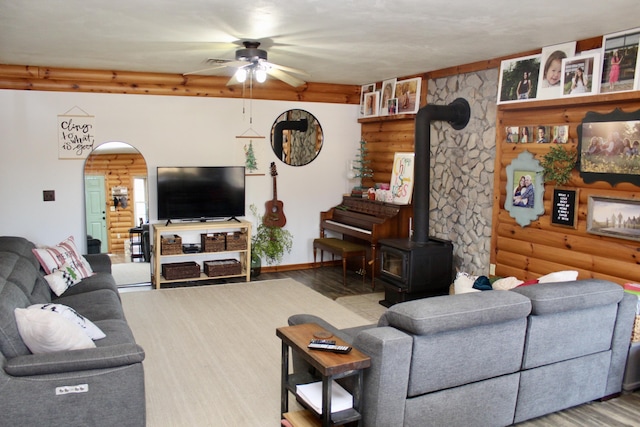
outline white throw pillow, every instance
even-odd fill
[[[71,236],[53,247],[46,247],[33,249],[32,251],[47,274],[51,274],[57,269],[61,267],[66,263],[71,262],[75,265],[83,278],[91,276],[93,272],[90,265],[77,249],[73,236]]]
[[[106,336],[95,324],[72,308],[61,304],[49,303],[47,304],[37,304],[29,306],[28,309],[35,310],[42,310],[56,313],[78,325],[92,340],[98,340],[104,338]]]
[[[67,262],[61,267],[57,269],[52,273],[44,276],[44,277],[52,291],[58,296],[62,295],[68,288],[78,283],[82,280],[81,273],[75,264],[75,262]]]
[[[25,344],[33,354],[82,349],[91,348],[95,348],[95,344],[82,328],[72,321],[54,312],[48,310],[16,308],[14,311],[19,332]]]
[[[473,288],[474,283],[477,276],[472,276],[467,273],[463,272],[458,272],[456,278],[454,282],[454,294],[459,294],[475,292],[480,292],[480,290]]]
[[[562,282],[569,281],[575,281],[578,276],[578,271],[559,271],[557,272],[553,272],[538,278],[538,283]]]

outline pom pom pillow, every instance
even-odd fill
[[[93,273],[91,267],[84,257],[80,254],[75,244],[73,236],[72,235],[54,247],[37,248],[32,250],[44,270],[46,274],[50,274],[64,265],[68,263],[74,266],[80,274],[81,278],[90,277]]]

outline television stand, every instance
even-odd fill
[[[233,216],[227,220],[227,222],[234,221],[235,221],[239,223],[242,221],[237,218],[238,217]]]

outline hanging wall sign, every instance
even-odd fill
[[[94,148],[95,140],[95,117],[87,114],[83,115],[70,115],[68,114],[73,108],[63,115],[58,115],[58,147],[59,159],[85,159]]]

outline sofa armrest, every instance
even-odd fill
[[[99,254],[87,254],[83,255],[85,259],[89,262],[93,271],[96,272],[112,273],[111,265],[111,261],[108,254],[101,253]]]
[[[53,374],[120,367],[142,362],[145,356],[144,350],[136,344],[132,343],[121,344],[89,349],[65,351],[42,354],[35,354],[20,356],[8,360],[4,368],[7,374],[14,376],[28,376]]]
[[[621,392],[628,354],[631,343],[630,338],[632,334],[636,310],[638,300],[636,296],[625,292],[618,306],[618,313],[612,339],[612,351],[611,360],[605,393],[605,397]]]
[[[353,343],[354,347],[371,357],[371,366],[364,371],[363,424],[369,427],[396,426],[404,425],[404,411],[407,397],[410,368],[412,356],[413,340],[411,336],[392,327],[377,327],[359,332]]]

